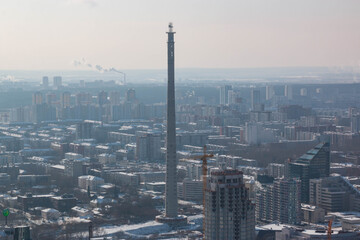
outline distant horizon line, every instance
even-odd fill
[[[344,65],[342,66],[287,66],[265,67],[218,67],[214,68],[210,67],[184,67],[176,68],[176,70],[239,70],[244,69],[242,70],[249,69],[290,69],[317,68],[325,68],[323,69],[330,68],[328,69],[335,68],[352,68],[355,66],[348,65]],[[89,69],[0,69],[0,71],[73,71],[94,72],[101,73],[101,72]],[[153,71],[151,70],[160,71],[165,71],[168,69],[164,68],[132,68],[128,69],[122,69],[120,70],[127,71],[133,71],[140,70]]]

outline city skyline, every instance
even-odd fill
[[[2,4],[2,13],[0,17],[0,26],[3,32],[0,44],[3,57],[0,61],[1,70],[19,69],[24,70],[53,69],[87,69],[73,66],[73,61],[84,58],[94,64],[121,69],[162,69],[165,64],[164,58],[166,54],[163,33],[166,29],[163,23],[173,21],[182,32],[178,39],[177,67],[182,68],[239,68],[309,66],[351,66],[359,68],[359,57],[360,51],[357,45],[360,38],[360,34],[357,30],[360,25],[360,21],[357,16],[360,6],[358,1],[317,1],[286,2],[282,1],[228,1],[224,3],[199,1],[195,2],[140,1],[112,1],[80,0],[54,1],[33,0],[20,3],[16,1],[7,1]]]
[[[132,239],[283,240],[324,239],[360,240],[360,76],[359,19],[360,2],[332,0],[304,1],[299,2],[274,0],[219,1],[113,0],[4,0],[0,13],[0,26],[3,30],[0,39],[0,133],[0,206],[2,210],[0,229],[0,239]]]

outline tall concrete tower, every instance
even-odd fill
[[[167,150],[166,155],[166,181],[165,212],[165,216],[171,218],[177,217],[178,206],[177,197],[177,170],[176,147],[176,130],[175,107],[175,85],[174,80],[175,76],[174,69],[174,36],[173,27],[172,23],[169,24],[168,39],[168,77],[167,100],[167,127],[166,146]]]
[[[172,23],[169,24],[168,39],[168,77],[167,100],[167,118],[166,155],[166,176],[165,199],[165,214],[161,216],[157,216],[156,219],[159,222],[165,222],[172,225],[176,225],[183,224],[187,222],[187,218],[184,216],[179,216],[178,213],[177,186],[177,169],[176,146],[176,129],[175,106],[175,87],[174,78],[175,80],[174,71],[174,36],[173,27]]]

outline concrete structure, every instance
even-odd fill
[[[207,188],[205,192],[205,239],[211,240],[216,239],[245,239],[250,240],[255,239],[255,206],[249,199],[249,190],[244,185],[243,175],[241,171],[230,169],[219,169],[215,168],[211,170],[210,177],[207,178]]]
[[[349,211],[360,211],[360,191],[353,186],[347,179],[341,176],[331,176],[331,177],[316,179],[310,179],[310,204],[318,206],[330,212]]]
[[[183,182],[177,184],[178,190],[178,197],[181,199],[191,201],[198,201],[202,200],[203,194],[203,181],[192,180],[187,178],[183,180]]]
[[[325,218],[325,210],[319,207],[313,205],[305,204],[301,204],[301,209],[303,217],[303,221],[309,223],[317,223],[324,222]]]
[[[100,185],[104,184],[104,179],[97,177],[89,175],[86,175],[78,177],[78,184],[79,188],[81,188],[87,190],[96,191],[99,189]]]
[[[174,47],[174,36],[173,27],[172,23],[169,24],[168,41],[168,77],[167,100],[167,124],[166,147],[166,175],[165,179],[166,183],[165,194],[165,217],[171,218],[175,218],[178,214],[177,189],[177,173],[176,142],[176,129],[175,106],[175,87],[174,56],[175,52]]]
[[[177,166],[176,143],[176,128],[175,105],[175,86],[174,79],[175,81],[174,66],[174,36],[173,27],[172,23],[169,24],[168,41],[168,77],[167,100],[167,120],[166,143],[166,173],[165,180],[166,184],[165,189],[165,214],[156,217],[157,222],[165,222],[171,225],[179,225],[183,224],[187,222],[187,218],[184,216],[179,216],[178,213],[177,185]]]

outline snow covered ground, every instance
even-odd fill
[[[165,232],[169,232],[171,229],[167,224],[159,223],[155,221],[151,221],[144,223],[131,225],[113,226],[106,226],[101,228],[102,232],[103,230],[105,234],[112,234],[122,232],[126,234],[127,235],[143,237],[147,235],[153,234],[157,234]]]
[[[166,224],[153,221],[137,224],[117,226],[113,225],[109,226],[105,226],[98,228],[98,232],[100,232],[105,236],[109,236],[119,234],[123,234],[123,235],[133,239],[140,238],[149,238],[154,235],[171,234],[176,234],[177,231],[190,231],[194,230],[201,229],[202,223],[202,215],[196,215],[194,216],[189,216],[188,218],[189,224],[178,229],[174,229],[170,227],[170,226]]]

